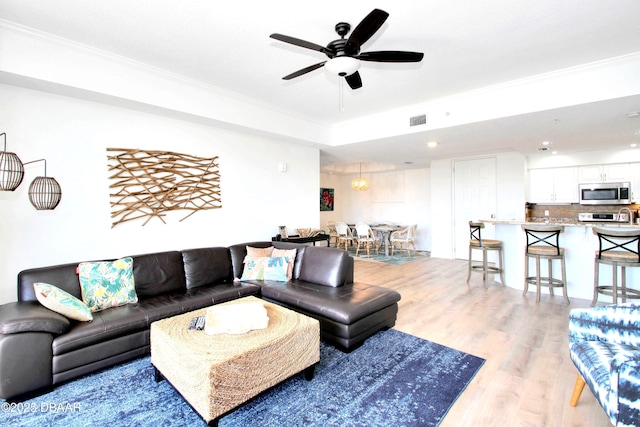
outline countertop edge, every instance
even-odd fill
[[[640,224],[634,224],[614,222],[585,222],[577,221],[573,222],[567,221],[556,221],[550,220],[549,222],[535,221],[511,220],[489,219],[482,219],[478,221],[480,222],[497,225],[501,224],[514,225],[528,225],[526,224],[540,225],[544,224],[565,226],[586,227],[600,227],[623,228],[632,228],[636,229],[640,228]]]

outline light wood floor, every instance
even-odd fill
[[[480,273],[473,273],[470,282],[466,284],[467,262],[460,260],[449,260],[426,257],[420,260],[400,266],[356,260],[354,280],[389,287],[402,293],[396,329],[435,342],[484,358],[487,361],[444,419],[441,427],[482,426],[608,426],[612,425],[586,386],[576,408],[570,407],[569,402],[577,373],[568,355],[568,314],[571,308],[589,307],[590,301],[571,298],[571,306],[566,306],[561,295],[551,297],[544,293],[539,304],[535,302],[534,288],[523,298],[522,287],[511,289],[491,280],[485,289]]]

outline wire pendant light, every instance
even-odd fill
[[[4,136],[4,146],[3,151],[0,152],[0,191],[14,191],[22,182],[24,175],[24,169],[23,164],[19,158],[15,153],[6,151],[6,133],[2,133],[0,136]]]
[[[353,190],[358,191],[366,191],[369,189],[370,183],[368,179],[364,178],[362,178],[361,171],[361,162],[360,164],[360,171],[359,178],[356,178],[352,180],[351,185]]]
[[[44,176],[39,176],[34,179],[31,184],[28,191],[29,199],[32,205],[38,210],[52,210],[56,208],[60,202],[61,198],[61,188],[59,184],[54,178],[46,176],[46,159],[41,159],[25,163],[26,164],[42,161],[45,163],[44,170]]]
[[[46,159],[40,159],[23,163],[15,153],[6,151],[6,133],[1,133],[0,136],[4,136],[4,149],[0,153],[0,191],[14,191],[21,183],[24,177],[24,165],[42,161],[44,162],[44,176],[39,176],[34,179],[31,184],[28,191],[29,199],[32,205],[38,210],[52,210],[57,207],[61,199],[61,188],[58,182],[53,178],[46,176]]]

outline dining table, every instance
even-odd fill
[[[381,239],[384,246],[385,252],[385,256],[389,256],[390,237],[391,233],[395,231],[404,229],[406,226],[393,225],[383,224],[378,225],[372,225],[370,226],[373,231],[380,233],[382,237]]]

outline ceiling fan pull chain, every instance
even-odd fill
[[[343,112],[344,110],[344,90],[343,85],[344,85],[343,81],[344,79],[340,77],[339,78],[339,112]]]

